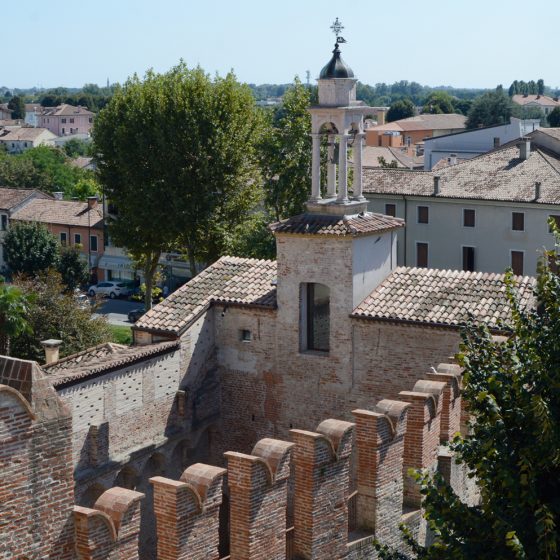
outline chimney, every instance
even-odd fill
[[[46,366],[59,360],[59,350],[62,340],[54,339],[50,339],[41,341],[41,345],[42,345],[45,351],[45,360]]]
[[[91,209],[96,207],[98,203],[98,201],[97,196],[90,196],[92,197],[87,197],[88,208]]]
[[[449,164],[452,165],[456,165],[457,163],[457,154],[453,153],[449,155]]]
[[[61,191],[56,191],[52,193],[56,201],[57,200],[63,200],[63,195],[65,194]]]
[[[529,158],[530,154],[530,139],[525,137],[521,139],[521,143],[519,145],[518,143],[519,151],[519,158],[522,160],[526,160]]]
[[[435,196],[439,194],[440,194],[440,176],[434,176],[433,178],[434,182],[434,186],[433,195]]]
[[[534,200],[536,201],[540,199],[541,193],[541,183],[540,181],[536,181],[535,184],[535,196]]]

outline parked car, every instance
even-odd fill
[[[130,292],[130,289],[126,283],[120,282],[104,281],[97,284],[93,285],[88,288],[88,295],[91,297],[95,297],[96,295],[107,296],[113,299],[122,296],[128,296]]]
[[[129,322],[134,323],[143,315],[147,312],[146,311],[145,307],[140,307],[129,311],[128,316],[128,318]]]

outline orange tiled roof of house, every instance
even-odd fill
[[[168,342],[134,347],[111,343],[105,343],[61,359],[53,363],[43,366],[42,369],[48,374],[50,382],[57,388],[75,381],[80,381],[87,378],[132,364],[137,361],[171,351],[179,346],[179,340]]]
[[[28,198],[33,195],[37,195],[45,199],[52,199],[48,195],[35,189],[18,189],[14,188],[0,187],[0,209],[5,210],[9,210],[25,201]]]
[[[507,298],[503,274],[417,268],[399,267],[353,310],[352,316],[356,318],[419,323],[426,323],[431,325],[456,327],[465,324],[470,316],[494,330],[507,330],[507,325],[511,318],[511,307]],[[522,307],[532,307],[534,303],[533,288],[535,284],[535,277],[515,277],[518,293]]]
[[[79,106],[74,106],[67,104],[62,104],[56,107],[45,107],[43,110],[42,115],[47,116],[66,116],[85,115],[89,115],[93,116],[95,114],[87,109],[87,107]]]
[[[410,131],[433,130],[460,129],[465,127],[466,119],[465,115],[453,114],[423,114],[391,122],[373,127],[367,130],[380,131]]]
[[[53,138],[57,136],[45,128],[25,127],[15,128],[2,137],[2,140],[7,142],[10,141],[33,141],[43,134],[46,133]]]
[[[556,106],[560,107],[560,101],[545,95],[537,95],[533,94],[529,95],[517,94],[512,97],[512,101],[517,104],[523,106],[528,104],[548,107],[552,106]]]
[[[277,274],[277,265],[275,261],[230,257],[221,258],[144,315],[135,323],[135,328],[163,331],[178,335],[194,320],[213,303],[224,303],[273,309],[276,305],[276,288],[273,282]]]
[[[405,226],[403,219],[370,212],[349,216],[334,216],[315,214],[302,214],[270,225],[269,227],[274,233],[295,234],[350,236],[356,236],[374,233],[380,233]]]
[[[50,199],[35,199],[30,201],[27,205],[13,213],[11,218],[14,220],[38,222],[50,224],[56,224],[87,227],[98,229],[102,229],[103,225],[103,217],[102,208],[98,205],[91,209],[88,209],[88,202],[65,201]]]

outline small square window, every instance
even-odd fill
[[[475,210],[471,209],[464,209],[463,212],[463,226],[466,227],[475,227]]]
[[[252,333],[250,330],[246,329],[241,329],[240,333],[240,337],[241,341],[246,342],[250,342],[252,339]]]
[[[417,209],[417,222],[421,224],[428,224],[429,222],[429,208],[426,206],[418,206]]]
[[[512,212],[512,230],[515,231],[524,231],[524,213],[520,212]]]
[[[396,216],[396,204],[392,204],[388,203],[390,204],[385,204],[385,215],[391,216],[394,217]]]

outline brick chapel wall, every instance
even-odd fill
[[[21,360],[0,357],[0,471],[1,475],[0,494],[0,560],[10,560],[17,558],[69,560],[74,559],[73,488],[71,457],[71,415],[35,363]]]

